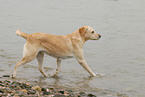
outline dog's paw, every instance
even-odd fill
[[[51,76],[55,78],[59,76],[57,74],[54,74]]]
[[[58,76],[58,74],[57,73],[53,73],[49,75],[50,77],[57,78]]]
[[[99,77],[104,77],[105,75],[101,73],[96,73],[96,76]]]
[[[51,77],[48,75],[44,75],[44,77],[49,78],[47,77]]]

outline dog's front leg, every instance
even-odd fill
[[[80,65],[91,75],[93,76],[97,76],[96,75],[90,68],[86,62],[83,55],[83,51],[81,50],[76,51],[80,53],[75,53],[75,57]]]
[[[87,71],[88,71],[89,74],[93,76],[97,76],[96,75],[90,68],[84,59],[82,60],[78,59],[78,63]]]

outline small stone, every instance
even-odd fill
[[[10,88],[16,88],[18,86],[16,85],[11,85]]]
[[[68,91],[64,91],[64,95],[67,96],[69,96],[69,92]]]
[[[49,87],[50,90],[54,90],[54,87]]]
[[[41,92],[41,88],[38,86],[34,86],[30,89],[37,90],[40,92]]]
[[[30,90],[29,90],[27,94],[35,94],[36,92],[36,90],[32,90],[34,89]]]
[[[61,94],[57,94],[52,97],[66,97],[66,96]]]
[[[81,96],[85,96],[87,94],[85,92],[81,92],[79,93]]]
[[[28,83],[25,84],[28,86],[30,86],[30,84]]]
[[[7,95],[7,93],[3,93],[3,96],[1,97],[6,97]]]
[[[58,93],[64,94],[64,93],[63,89],[62,91],[58,91]]]
[[[5,89],[7,93],[12,93],[12,90],[8,87],[5,88]]]
[[[21,89],[20,91],[22,91],[26,93],[29,92],[25,89]]]
[[[20,83],[15,81],[14,80],[11,84],[16,86],[20,85]]]
[[[0,93],[4,93],[4,90],[0,88]]]
[[[69,92],[75,92],[73,90],[67,89],[65,90]]]
[[[69,92],[68,91],[64,91],[64,94],[68,94]]]
[[[23,89],[19,86],[16,88],[19,90]]]
[[[51,93],[46,91],[45,91],[44,90],[43,95],[49,95]]]
[[[3,81],[0,81],[0,83],[3,83]]]
[[[12,96],[8,93],[7,96],[8,97]]]
[[[6,80],[5,79],[4,83],[10,83],[10,81]]]
[[[4,84],[5,83],[0,83],[0,87],[1,85],[3,88]]]
[[[4,75],[1,77],[10,77],[10,75]]]
[[[87,97],[96,97],[96,96],[92,94],[88,94]]]
[[[14,94],[14,97],[19,97],[19,94]]]
[[[20,97],[24,97],[22,96],[26,95],[28,94],[24,91],[20,91],[18,92],[19,96]]]
[[[1,97],[3,93],[0,92],[0,97]]]
[[[20,85],[24,88],[27,88],[27,85],[24,83],[23,83]]]
[[[7,82],[5,82],[6,87],[8,85],[10,84]]]
[[[46,88],[43,88],[40,90],[45,91],[46,91]]]
[[[77,97],[81,97],[78,93]]]

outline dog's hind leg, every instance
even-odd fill
[[[40,72],[46,77],[48,77],[48,76],[45,72],[43,67],[43,63],[44,53],[40,51],[37,55],[36,57],[38,61],[38,67]]]
[[[25,65],[24,64],[29,62],[33,60],[35,57],[36,56],[32,56],[28,57],[23,57],[21,61],[17,62],[17,63],[13,72],[12,77],[13,79],[16,75],[17,68],[21,65]]]
[[[27,45],[24,45],[23,57],[21,61],[20,59],[19,63],[18,61],[13,72],[12,77],[13,79],[16,75],[16,72],[18,67],[21,65],[23,65],[31,61],[35,58],[37,54],[37,50],[30,47],[26,47],[29,45],[25,46]],[[29,48],[29,49],[28,50],[28,48]]]

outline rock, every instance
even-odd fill
[[[10,75],[4,75],[1,77],[10,77]]]
[[[56,94],[52,97],[67,97],[65,95],[61,94]]]
[[[0,88],[0,93],[4,93],[4,90]]]
[[[11,83],[11,85],[16,86],[22,85],[18,82],[14,81]]]
[[[64,95],[68,97],[69,96],[69,92],[68,91],[64,91]]]
[[[51,93],[46,91],[45,91],[44,90],[43,95],[49,95]]]
[[[86,94],[87,93],[83,92],[78,93],[81,95],[79,96],[86,96]]]
[[[0,83],[0,86],[3,86],[1,87],[5,86],[4,83]]]
[[[29,92],[25,89],[21,89],[20,91],[22,91],[26,93]]]
[[[19,90],[23,89],[19,86],[17,86],[17,89]]]
[[[6,87],[5,90],[7,93],[12,93],[12,90],[8,87]]]
[[[9,85],[10,88],[15,89],[17,86],[18,85]]]
[[[0,83],[3,83],[3,81],[0,81]]]
[[[49,87],[50,90],[54,90],[54,87]]]
[[[63,94],[64,94],[64,91],[62,90],[60,91],[57,92]]]
[[[10,83],[10,81],[6,80],[5,79],[4,83]]]
[[[27,88],[27,84],[23,83],[20,84],[22,85],[20,85],[22,89],[23,89]]]
[[[38,86],[34,86],[30,89],[37,90],[38,90],[40,93],[42,89]]]
[[[14,97],[20,97],[19,94],[15,93],[17,94],[14,94]]]
[[[42,88],[41,91],[46,91],[46,88]]]
[[[87,97],[96,97],[96,96],[92,94],[88,94]]]
[[[22,97],[27,94],[28,91],[25,89],[21,89],[18,93],[20,97]]]
[[[28,83],[25,84],[28,86],[30,86],[30,84]]]
[[[37,91],[32,89],[28,91],[27,94],[35,94],[36,92]]]
[[[64,94],[68,94],[69,92],[68,91],[64,91]]]
[[[0,91],[0,97],[2,96],[2,93]]]

